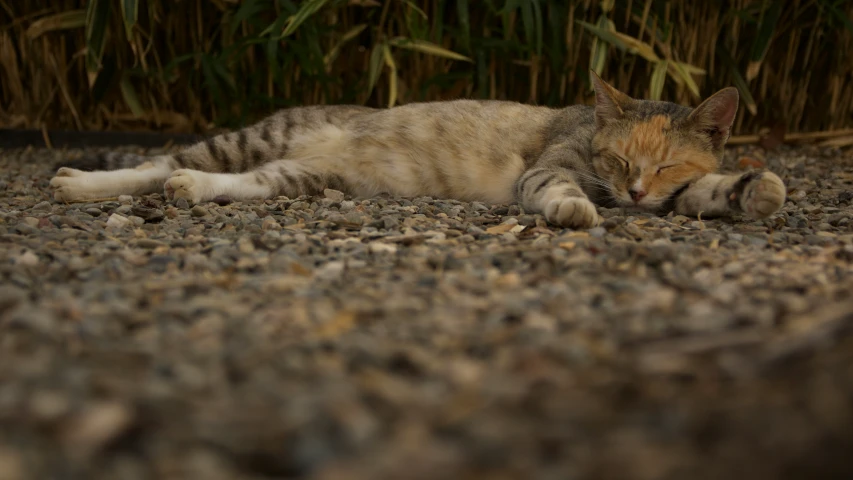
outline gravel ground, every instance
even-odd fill
[[[586,231],[557,230],[514,206],[495,206],[426,198],[353,200],[331,190],[323,197],[203,205],[169,204],[158,195],[67,205],[51,203],[47,186],[54,163],[81,152],[0,149],[0,479],[272,478],[363,479],[718,479],[853,478],[853,299],[853,155],[836,150],[785,149],[766,155],[747,147],[727,153],[728,171],[762,162],[785,179],[790,195],[782,213],[764,221],[661,217],[602,209],[605,225]]]

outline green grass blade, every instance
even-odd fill
[[[403,0],[406,4],[421,16],[424,20],[428,19],[427,14],[420,8],[415,4],[413,0]]]
[[[679,62],[670,62],[669,65],[671,65],[678,76],[685,84],[693,95],[700,98],[700,94],[698,86],[692,76],[685,68],[683,64]]]
[[[225,97],[218,79],[214,68],[215,60],[207,54],[201,55],[201,62],[203,81],[203,86],[206,88],[216,104],[220,106],[224,105]]]
[[[428,41],[398,37],[388,42],[393,46],[406,49],[418,51],[432,55],[461,61],[472,62],[472,60],[468,57],[444,48]]]
[[[708,72],[706,70],[689,64],[683,63],[681,63],[682,68],[687,72],[693,74],[704,75]]]
[[[666,79],[666,73],[668,69],[668,60],[662,60],[656,64],[650,79],[650,100],[660,100]]]
[[[138,0],[121,0],[120,2],[122,15],[126,34],[128,40],[132,39],[133,33],[133,27],[136,25],[138,17]]]
[[[746,105],[748,111],[753,115],[757,115],[757,105],[751,93],[747,82],[738,70],[737,65],[729,51],[724,47],[720,46],[718,53],[723,62],[729,66],[732,76],[732,81],[739,92],[741,98],[741,102]]]
[[[359,24],[344,33],[339,42],[336,43],[324,57],[324,63],[327,69],[328,69],[338,56],[342,46],[360,34],[363,30],[367,28],[368,24]]]
[[[775,33],[782,8],[781,2],[776,1],[772,1],[766,11],[763,13],[761,21],[758,27],[758,33],[755,41],[752,47],[746,78],[748,82],[757,77],[766,54]]]
[[[277,35],[270,35],[274,32],[279,32],[283,31],[284,26],[287,21],[291,18],[283,11],[272,24],[271,24],[257,36],[262,37],[272,36],[277,42],[281,38]]]
[[[383,60],[386,44],[384,42],[378,44],[373,47],[369,62],[368,79],[367,98],[371,95],[381,73],[381,67]]]
[[[624,51],[627,47],[621,39],[612,33],[614,26],[612,22],[607,17],[601,16],[597,26],[583,21],[579,20],[575,21],[597,37],[597,39],[604,41],[605,43]]]
[[[595,35],[592,44],[590,54],[590,67],[597,75],[602,75],[607,59],[609,46],[611,45],[624,50],[625,46],[619,38],[611,34],[614,28],[613,22],[603,15],[599,18],[597,26],[581,21],[577,22]]]
[[[653,46],[628,35],[617,32],[610,32],[619,39],[625,46],[628,52],[642,57],[652,63],[657,63],[660,59],[654,50]]]
[[[33,22],[26,30],[26,35],[29,39],[33,40],[50,31],[66,30],[80,28],[85,26],[87,14],[86,10],[80,9],[43,17]]]
[[[388,108],[392,108],[396,104],[397,96],[397,68],[388,44],[384,44],[383,49],[383,55],[384,61],[389,70],[389,93]]]
[[[272,5],[266,0],[244,0],[241,4],[230,20],[229,27],[229,33],[232,38],[243,22],[257,17],[262,13],[270,9]]]
[[[782,3],[777,1],[769,1],[770,5],[764,13],[761,21],[758,27],[758,33],[751,50],[750,60],[754,62],[760,62],[764,57],[770,45],[773,35],[775,32],[782,8]]]
[[[88,74],[89,86],[93,85],[96,79],[101,66],[101,60],[103,55],[107,32],[107,28],[110,12],[111,0],[89,0],[86,13],[86,66]]]
[[[136,91],[127,75],[124,75],[120,82],[120,89],[125,102],[133,114],[137,117],[144,115],[144,111]]]
[[[329,0],[309,0],[304,2],[296,14],[289,18],[285,27],[280,36],[281,39],[288,36],[295,32],[304,22],[324,6]]]

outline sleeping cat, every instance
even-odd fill
[[[165,190],[166,197],[200,203],[221,195],[244,201],[322,193],[325,188],[337,189],[358,197],[371,197],[383,192],[398,196],[426,196],[492,203],[518,202],[528,212],[541,212],[549,223],[563,227],[590,228],[600,221],[594,205],[630,207],[653,212],[716,216],[744,213],[751,218],[764,218],[776,212],[785,201],[786,189],[778,176],[769,172],[728,175],[715,174],[739,104],[736,88],[722,89],[694,109],[667,102],[632,99],[592,74],[596,106],[570,106],[559,110],[510,102],[463,100],[410,104],[389,109],[375,109],[358,106],[316,106],[285,109],[248,128],[211,138],[172,155],[145,157],[129,154],[109,154],[94,158],[105,171],[88,172],[66,167],[60,168],[51,182],[57,202],[78,202],[125,194],[140,195]]]

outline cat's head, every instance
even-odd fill
[[[677,191],[691,182],[717,169],[738,108],[738,94],[735,88],[726,88],[711,96],[694,109],[668,102],[633,99],[604,82],[593,72],[591,74],[596,95],[595,115],[596,131],[593,141],[593,165],[598,176],[606,180],[610,194],[619,206],[629,206],[652,210],[660,207]]]

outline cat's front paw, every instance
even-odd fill
[[[174,171],[166,181],[164,185],[164,191],[166,198],[170,200],[185,199],[192,204],[197,204],[203,201],[215,197],[211,193],[210,183],[205,172],[186,169],[180,169]]]
[[[546,205],[544,213],[547,221],[553,224],[568,228],[585,229],[595,227],[599,222],[599,216],[593,203],[586,198],[578,197],[563,197],[552,200]]]
[[[52,188],[55,201],[60,202],[76,202],[96,198],[97,189],[87,179],[87,173],[76,169],[65,167],[61,167],[50,181],[50,187]]]
[[[780,178],[774,173],[767,171],[760,173],[749,179],[744,186],[742,193],[738,198],[741,209],[750,217],[756,219],[760,219],[765,218],[777,212],[784,204],[786,197],[786,189],[784,184]]]

